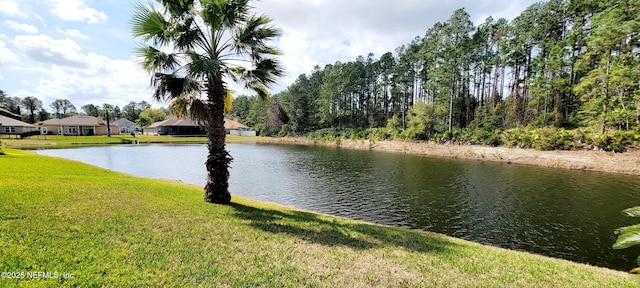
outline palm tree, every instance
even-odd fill
[[[228,93],[225,78],[244,84],[245,88],[256,91],[260,97],[268,97],[267,89],[283,72],[278,61],[274,57],[280,53],[268,43],[280,35],[280,30],[270,25],[271,20],[268,16],[254,14],[248,0],[158,0],[159,5],[136,5],[131,22],[134,37],[141,39],[146,45],[136,48],[135,53],[142,68],[149,72],[155,100],[168,101],[173,111],[183,115],[189,115],[205,128],[208,140],[208,156],[205,162],[207,173],[207,181],[205,187],[205,201],[212,203],[227,204],[232,200],[228,189],[229,167],[232,159],[225,147],[224,112],[224,100]]]
[[[105,103],[104,102],[103,107],[102,107],[106,117],[107,125],[107,136],[110,137],[111,137],[111,133],[110,118],[109,112],[113,109],[113,106],[109,104]]]

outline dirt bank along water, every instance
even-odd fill
[[[344,140],[332,142],[312,140],[305,138],[268,138],[264,142],[271,143],[326,146],[344,148],[419,155],[434,157],[443,157],[474,160],[499,162],[526,165],[568,169],[596,171],[636,175],[640,175],[640,151],[636,150],[622,153],[617,153],[601,151],[589,151],[585,150],[575,151],[541,151],[530,149],[467,145],[460,145],[438,144],[423,142],[386,141],[352,140]]]

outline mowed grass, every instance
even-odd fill
[[[4,146],[10,148],[44,148],[49,147],[62,148],[86,145],[123,144],[132,144],[136,140],[140,143],[197,143],[207,143],[207,138],[203,136],[201,137],[179,137],[167,136],[145,135],[136,135],[135,138],[127,133],[120,135],[112,135],[111,137],[103,136],[70,136],[48,135],[33,136],[28,138],[22,139],[10,138],[4,135],[0,139]],[[254,142],[262,141],[265,137],[254,137],[227,135],[225,140],[229,143]]]
[[[201,188],[177,182],[138,178],[71,161],[43,156],[25,151],[6,149],[0,159],[0,272],[20,273],[47,272],[59,278],[14,279],[0,278],[0,287],[56,287],[60,286],[97,287],[255,287],[519,287],[639,287],[640,279],[627,273],[481,245],[432,233],[387,227],[306,212],[286,207],[234,197],[233,205],[224,206],[204,203]]]

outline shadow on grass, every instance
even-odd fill
[[[250,221],[250,225],[264,231],[276,234],[287,234],[308,242],[330,246],[344,246],[361,250],[391,246],[402,247],[409,250],[420,252],[443,252],[457,245],[448,241],[442,236],[414,231],[362,223],[345,222],[337,219],[323,219],[321,215],[313,213],[298,211],[283,211],[268,209],[264,209],[232,203],[231,207],[235,209],[235,217]]]

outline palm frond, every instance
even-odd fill
[[[134,55],[141,59],[139,62],[143,69],[149,72],[160,71],[171,71],[177,69],[180,64],[178,58],[175,54],[169,54],[161,51],[151,46],[143,46],[134,48]]]
[[[190,104],[189,96],[188,95],[186,96],[172,99],[169,103],[168,108],[171,114],[178,117],[183,117],[188,115],[188,108]]]
[[[234,82],[240,83],[244,83],[244,88],[250,90],[254,91],[260,98],[265,99],[269,99],[269,94],[267,85],[262,81],[258,78],[257,78],[254,70],[250,70],[243,67],[237,67],[233,69],[229,69],[229,75]]]
[[[141,67],[151,73],[151,87],[155,90],[153,97],[159,101],[171,101],[176,107],[184,104],[186,108],[212,104],[199,99],[217,99],[218,95],[202,95],[214,90],[205,89],[210,83],[211,77],[222,79],[227,75],[247,88],[255,91],[262,97],[268,97],[268,87],[276,83],[276,78],[283,75],[280,63],[272,57],[281,53],[268,43],[282,33],[270,24],[272,20],[266,16],[253,15],[248,0],[157,0],[163,8],[156,8],[151,4],[147,7],[140,5],[136,6],[131,22],[134,36],[149,44],[135,49]],[[250,68],[241,68],[238,61],[248,63]],[[162,52],[159,47],[166,47],[176,52]]]
[[[257,55],[267,53],[275,50],[266,46],[267,42],[281,35],[281,31],[273,26],[269,26],[271,19],[265,16],[250,16],[243,27],[239,28],[235,36],[233,47],[237,54],[246,54]]]
[[[171,39],[171,31],[169,22],[165,20],[163,14],[151,7],[144,6],[138,3],[134,8],[133,16],[130,23],[132,27],[133,36],[137,38],[140,37],[146,42],[152,42],[156,45],[161,46],[170,43]]]
[[[197,26],[193,17],[188,17],[183,21],[175,26],[174,30],[176,35],[175,39],[175,43],[178,48],[183,51],[188,50],[193,50],[197,47],[204,49],[207,49],[208,44],[205,36],[202,32]]]
[[[209,126],[209,122],[211,117],[209,117],[207,110],[207,106],[205,102],[203,100],[199,99],[194,99],[194,100],[189,107],[189,115],[191,119],[195,120],[198,125],[203,126]]]
[[[280,68],[281,66],[277,59],[270,58],[268,59],[263,59],[256,64],[256,68],[254,70],[256,74],[259,73],[261,81],[266,85],[269,86],[276,83],[276,78],[284,75],[284,71]]]
[[[267,88],[276,83],[276,79],[284,74],[284,73],[281,69],[278,61],[274,59],[264,59],[256,64],[255,69],[249,69],[242,67],[237,67],[231,70],[229,74],[234,81],[237,82],[244,83],[246,88],[255,91],[261,97],[267,96],[268,98]]]
[[[153,97],[158,101],[165,101],[180,98],[190,94],[195,93],[200,91],[200,86],[197,81],[188,77],[181,77],[174,74],[156,73],[152,79],[151,86],[155,88],[155,91]]]
[[[172,19],[182,19],[185,17],[187,17],[193,12],[195,5],[194,6],[195,0],[157,0],[162,4],[166,11],[170,14]]]
[[[232,30],[246,20],[251,7],[248,4],[248,0],[201,0],[202,8],[201,15],[204,21],[209,25],[214,28],[214,31],[223,30]]]
[[[195,93],[190,93],[178,98],[173,99],[169,104],[169,109],[172,114],[179,117],[188,117],[195,120],[198,124],[203,126],[206,125],[207,118],[206,107],[205,102]]]
[[[630,217],[640,217],[640,206],[636,206],[636,207],[629,208],[622,211],[622,213]]]
[[[200,13],[202,19],[208,26],[212,28],[213,31],[218,31],[222,27],[222,23],[224,19],[225,15],[223,15],[221,7],[224,1],[208,0],[201,0],[200,3],[202,7]]]
[[[268,99],[270,98],[270,94],[267,87],[265,85],[258,83],[255,83],[247,85],[247,89],[248,88],[253,91],[262,99]]]
[[[229,89],[225,89],[226,95],[225,94],[224,105],[224,113],[228,113],[232,110],[233,106],[234,99],[233,96],[233,91]]]
[[[189,73],[192,77],[201,78],[205,77],[212,74],[218,76],[219,76],[222,69],[222,64],[220,60],[216,59],[212,59],[194,52],[190,52],[189,55],[190,59],[190,63],[187,65]]]
[[[251,8],[248,4],[248,0],[230,0],[225,2],[221,7],[222,12],[225,16],[223,23],[222,22],[224,28],[231,29],[238,26],[242,22],[246,21],[248,15]]]

